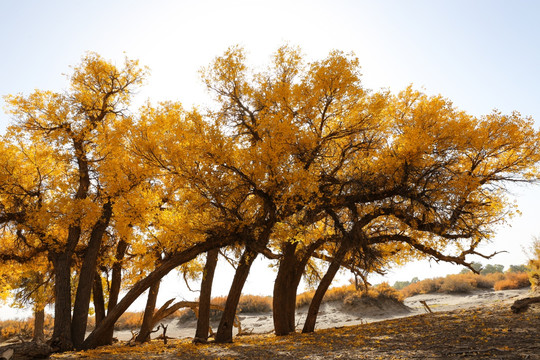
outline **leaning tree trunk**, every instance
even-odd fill
[[[97,259],[105,231],[109,224],[112,214],[112,203],[109,201],[103,205],[102,213],[100,217],[93,227],[80,271],[79,280],[74,305],[71,331],[73,344],[77,349],[83,343],[87,325],[90,300],[96,272]]]
[[[143,321],[138,335],[134,341],[142,343],[150,340],[150,335],[154,324],[153,319],[156,306],[157,298],[159,292],[160,282],[159,280],[150,287],[147,299],[145,310],[143,317]]]
[[[34,326],[33,337],[32,341],[38,343],[44,343],[45,341],[44,329],[45,317],[44,307],[40,306],[35,308],[34,313]]]
[[[116,321],[141,294],[153,284],[177,267],[194,259],[199,255],[208,251],[214,248],[232,245],[234,238],[217,237],[195,245],[183,251],[173,255],[161,264],[143,279],[137,282],[118,303],[115,307],[109,310],[107,315],[100,324],[91,332],[82,345],[82,349],[89,349],[98,346],[104,342],[108,333],[113,328]]]
[[[234,321],[237,308],[244,284],[247,278],[252,264],[257,256],[258,253],[247,247],[242,255],[233,280],[226,302],[219,326],[216,334],[215,341],[217,343],[225,343],[232,342]]]
[[[195,336],[192,342],[207,342],[210,323],[209,319],[210,317],[210,313],[211,293],[215,270],[218,260],[219,249],[213,249],[208,252],[202,280],[199,302],[197,326]]]
[[[94,307],[95,309],[95,323],[97,327],[104,318],[105,316],[105,303],[103,291],[102,280],[100,273],[96,271],[94,278],[93,291],[92,289]]]
[[[341,265],[341,263],[345,256],[348,251],[342,246],[337,252],[327,271],[321,280],[312,300],[309,307],[307,316],[304,325],[302,332],[305,333],[309,333],[314,331],[318,312],[324,296]]]

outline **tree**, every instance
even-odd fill
[[[512,273],[518,273],[527,272],[528,270],[527,266],[525,265],[510,265],[507,271],[507,272]]]
[[[502,273],[504,269],[504,265],[498,264],[487,264],[479,273],[483,275],[493,273]]]
[[[228,247],[236,252],[238,265],[215,341],[232,342],[232,325],[241,292],[254,259],[261,253],[279,263],[274,292],[274,318],[277,335],[295,331],[294,302],[301,277],[312,272],[315,258],[329,263],[317,287],[303,331],[314,331],[319,304],[338,270],[344,266],[360,277],[420,257],[461,264],[475,271],[467,256],[480,254],[477,248],[514,209],[506,197],[505,184],[535,181],[535,167],[540,159],[539,137],[531,119],[496,112],[478,119],[454,108],[450,101],[440,96],[431,97],[409,88],[397,94],[368,91],[361,86],[358,58],[335,50],[320,61],[306,62],[298,49],[285,46],[276,51],[268,68],[255,72],[248,68],[243,50],[233,46],[201,73],[216,103],[207,113],[185,109],[178,103],[147,104],[133,117],[126,112],[132,87],[141,84],[145,71],[129,60],[121,70],[90,53],[72,75],[70,90],[63,94],[38,91],[28,97],[18,96],[7,98],[17,122],[0,141],[0,222],[13,246],[1,253],[7,259],[20,263],[40,253],[52,263],[55,277],[55,344],[61,349],[90,348],[110,341],[115,320],[147,289],[157,287],[161,278],[179,266],[190,268],[190,261],[208,254],[208,276],[202,280],[207,289],[217,249]],[[100,314],[94,331],[84,340],[91,292]],[[130,287],[123,298],[119,299],[120,286]],[[156,304],[149,298],[148,320]],[[209,294],[205,292],[200,304],[204,310]],[[205,339],[205,319],[201,320],[201,337]],[[71,316],[71,290],[76,292]],[[110,302],[105,315],[105,298]]]
[[[346,188],[347,192],[330,194],[335,200],[332,218],[344,241],[335,254],[336,258],[347,256],[340,250],[360,246],[367,249],[375,245],[397,261],[403,262],[410,256],[420,257],[425,256],[464,265],[473,270],[472,264],[466,261],[466,255],[481,255],[475,248],[490,235],[493,224],[503,222],[511,207],[501,190],[502,184],[512,182],[534,182],[534,168],[539,155],[535,145],[538,141],[538,133],[533,129],[531,120],[521,118],[517,113],[507,116],[495,113],[479,120],[454,110],[449,102],[439,97],[429,97],[409,89],[392,99],[393,134],[377,158],[378,176],[362,186]],[[341,184],[362,184],[361,177],[345,173]],[[315,311],[310,311],[303,332],[313,331]],[[332,262],[327,273],[331,278],[335,270]],[[452,248],[457,249],[454,254],[444,253]],[[322,281],[320,286],[327,287],[327,281]],[[377,254],[367,250],[366,254]]]
[[[26,202],[21,204],[21,192],[9,191],[7,183],[3,195],[7,204],[20,205],[10,210],[18,215],[8,220],[27,238],[32,237],[34,242],[28,249],[37,248],[46,252],[54,268],[55,280],[55,321],[53,343],[60,349],[68,349],[82,342],[85,331],[92,285],[96,270],[96,263],[103,237],[112,220],[116,198],[124,196],[142,180],[127,163],[118,163],[125,158],[120,151],[123,146],[110,140],[117,136],[117,124],[124,116],[133,90],[142,82],[145,72],[135,61],[126,60],[123,69],[118,69],[95,54],[88,54],[70,76],[70,89],[65,93],[56,93],[48,91],[37,91],[26,97],[19,95],[6,97],[11,114],[16,118],[17,124],[11,126],[3,141],[10,144],[26,170],[21,178],[7,172],[10,177],[9,187],[24,190]],[[83,252],[72,317],[71,310],[71,274],[74,256],[81,247]],[[11,166],[8,158],[4,170]]]

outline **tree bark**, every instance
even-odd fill
[[[150,340],[150,335],[154,325],[153,319],[156,306],[157,298],[159,292],[160,280],[150,286],[147,301],[143,317],[143,321],[138,335],[134,341],[141,343],[146,342]]]
[[[233,244],[236,239],[232,237],[227,237],[219,236],[195,245],[170,257],[144,278],[136,283],[113,309],[109,311],[105,318],[90,334],[81,345],[81,349],[88,349],[93,348],[104,342],[109,331],[113,328],[116,321],[139,296],[154,283],[178,266],[194,259],[195,257],[212,249]]]
[[[32,341],[38,343],[44,343],[45,341],[44,329],[45,317],[44,307],[39,307],[34,310],[34,326],[33,337]]]
[[[227,343],[232,342],[232,332],[237,308],[242,291],[244,285],[252,265],[258,254],[253,250],[247,247],[242,255],[233,280],[226,302],[224,311],[216,334],[215,341],[217,343]]]
[[[71,261],[70,256],[65,253],[52,254],[52,260],[54,268],[55,276],[54,290],[55,294],[54,321],[53,335],[51,341],[51,346],[58,351],[65,351],[70,350],[74,347],[71,338],[71,282],[70,278],[71,274]]]
[[[193,340],[195,342],[207,342],[210,323],[210,319],[211,291],[216,267],[218,260],[219,249],[211,249],[207,254],[207,257],[202,280],[199,302],[197,326],[195,336]]]
[[[42,359],[48,359],[49,357],[54,351],[52,347],[45,343],[27,342],[12,344],[0,347],[0,356],[1,356],[11,349],[12,355],[8,358],[11,360],[19,360]]]
[[[104,319],[105,315],[105,304],[103,292],[102,279],[99,273],[97,270],[94,277],[93,296],[93,300],[95,311],[95,321],[96,327]]]
[[[295,306],[297,285],[295,288],[296,268],[300,261],[296,257],[296,253],[297,243],[286,243],[274,285],[273,296],[273,318],[275,334],[279,336],[286,335],[295,331]],[[291,303],[294,304],[291,313]]]
[[[112,203],[109,201],[103,205],[101,216],[93,227],[90,236],[89,242],[85,252],[82,266],[80,272],[78,285],[74,305],[71,331],[73,344],[77,349],[83,343],[86,331],[91,294],[95,276],[97,260],[102,241],[103,236],[112,216]]]
[[[317,317],[320,306],[323,298],[331,283],[339,269],[342,261],[347,253],[347,249],[342,245],[337,252],[327,271],[321,280],[312,300],[309,307],[307,316],[303,328],[302,333],[309,333],[314,331]]]

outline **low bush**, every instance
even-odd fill
[[[498,281],[494,284],[494,290],[499,290],[518,289],[528,287],[532,286],[531,285],[528,274],[526,273],[508,273],[505,279]]]
[[[475,289],[476,282],[474,278],[468,277],[467,275],[463,275],[457,274],[459,275],[451,275],[444,278],[438,292],[451,294],[458,293],[467,293]]]
[[[115,330],[130,330],[139,329],[142,323],[144,312],[126,312],[120,316],[115,325]]]
[[[382,299],[391,299],[402,302],[403,298],[402,294],[397,290],[385,282],[367,289],[363,289],[357,290],[356,287],[352,284],[339,287],[330,288],[325,295],[322,302],[339,301],[345,304],[352,305],[361,299],[362,300],[370,299],[376,302]],[[305,306],[310,304],[315,292],[314,291],[310,291],[299,294],[296,301],[297,307]]]
[[[498,290],[522,288],[530,286],[526,273],[517,273],[513,272],[501,273],[490,273],[482,275],[470,272],[451,275],[442,278],[427,279],[408,285],[400,291],[404,298],[420,294],[435,293],[435,292],[446,293],[467,293],[476,289],[493,289]]]
[[[268,312],[272,311],[272,297],[268,296],[246,295],[241,296],[239,303],[239,313],[249,313]]]
[[[443,282],[442,278],[436,278],[434,279],[427,279],[416,282],[409,285],[401,290],[402,294],[404,298],[420,294],[424,294],[437,292],[440,288]]]

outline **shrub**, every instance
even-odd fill
[[[528,273],[508,273],[505,279],[498,281],[494,284],[494,290],[500,290],[517,289],[531,286],[529,279]]]
[[[140,328],[143,318],[144,312],[126,312],[121,315],[115,325],[115,330],[132,330]]]
[[[20,335],[24,338],[31,338],[33,334],[33,319],[26,319],[24,320],[8,320],[0,322],[0,335],[3,340],[8,339],[12,337]]]
[[[475,289],[474,283],[476,286],[476,282],[474,278],[468,274],[459,274],[457,275],[450,275],[443,279],[443,281],[438,291],[442,293],[467,293]]]
[[[0,321],[0,339],[5,340],[19,335],[26,339],[32,338],[34,329],[34,318],[26,318],[28,319],[16,320],[10,320]],[[54,320],[52,316],[47,314],[45,317],[44,327],[44,331],[47,336],[52,334],[53,324],[54,326]]]
[[[390,286],[387,282],[384,282],[368,290],[368,295],[370,291],[371,292],[374,292],[373,293],[377,299],[391,299],[396,300],[401,302],[404,298],[401,292]]]
[[[310,304],[315,292],[316,291],[308,291],[297,295],[296,300],[296,307],[298,308],[303,306],[307,306]]]
[[[427,279],[423,280],[413,283],[406,287],[401,290],[403,297],[405,298],[419,294],[424,294],[437,292],[440,288],[442,284],[442,278],[437,278],[433,279]]]
[[[268,296],[245,295],[241,297],[239,302],[238,311],[240,313],[251,313],[264,312],[268,312],[272,311],[272,297]]]

